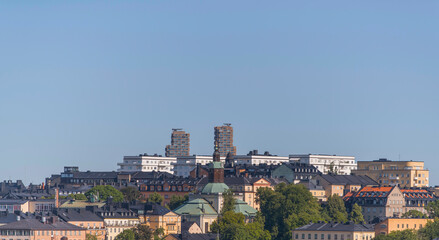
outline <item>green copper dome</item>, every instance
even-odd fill
[[[203,188],[202,193],[203,194],[214,194],[223,193],[230,188],[224,183],[209,183]]]

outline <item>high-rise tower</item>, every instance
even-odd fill
[[[175,128],[177,129],[172,129],[173,131],[171,137],[171,145],[167,145],[165,149],[165,153],[166,157],[172,157],[189,156],[190,152],[190,134],[183,131],[179,128]]]
[[[218,145],[220,156],[225,157],[226,157],[228,153],[231,153],[233,156],[236,155],[236,148],[233,144],[233,128],[230,123],[226,123],[222,126],[218,126],[214,127],[214,140]]]

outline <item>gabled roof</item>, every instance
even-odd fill
[[[57,215],[62,219],[67,222],[72,221],[98,221],[102,223],[103,219],[94,213],[90,211],[83,209],[61,209],[57,211]]]
[[[432,193],[434,192],[430,192],[425,189],[400,189],[406,199],[413,200],[417,199],[426,200],[435,200],[436,198],[436,196]]]
[[[0,225],[0,230],[86,230],[82,228],[65,222],[56,221],[56,222],[51,224],[47,223],[43,223],[39,220],[35,219],[25,219],[18,221],[14,222],[1,226]]]
[[[389,194],[395,187],[396,186],[391,187],[391,186],[380,187],[366,186],[362,188],[357,192],[353,195],[353,197],[358,198],[372,197],[375,198],[387,198]]]
[[[158,215],[162,216],[167,214],[171,212],[170,210],[158,204],[154,203],[146,203],[145,208],[145,209],[144,215]]]
[[[352,231],[359,232],[374,232],[374,225],[372,224],[356,224],[351,222],[347,223],[339,223],[335,222],[327,223],[321,222],[323,223],[314,223],[303,226],[295,229],[294,231],[298,230],[313,231],[345,231],[354,232]]]
[[[335,175],[327,174],[325,175],[320,175],[321,179],[322,178],[329,183],[333,185],[360,185],[364,186],[371,185],[376,185],[374,186],[380,185],[374,180],[366,175]]]
[[[201,198],[199,198],[187,202],[176,209],[175,208],[174,212],[180,215],[217,215],[217,213],[211,205],[205,200]]]

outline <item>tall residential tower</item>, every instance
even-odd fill
[[[236,154],[236,146],[233,145],[233,128],[230,123],[226,123],[222,126],[220,126],[214,127],[214,142],[218,144],[219,152],[221,157],[226,157],[228,153],[231,153],[234,157]]]
[[[166,157],[172,157],[189,156],[190,150],[190,134],[185,132],[186,131],[182,131],[182,129],[173,129],[173,131],[171,137],[171,145],[167,145],[165,149],[165,153]]]

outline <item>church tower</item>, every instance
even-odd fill
[[[220,153],[219,151],[217,142],[215,142],[215,146],[213,156],[213,162],[209,164],[209,183],[224,183],[224,167],[220,159]]]

